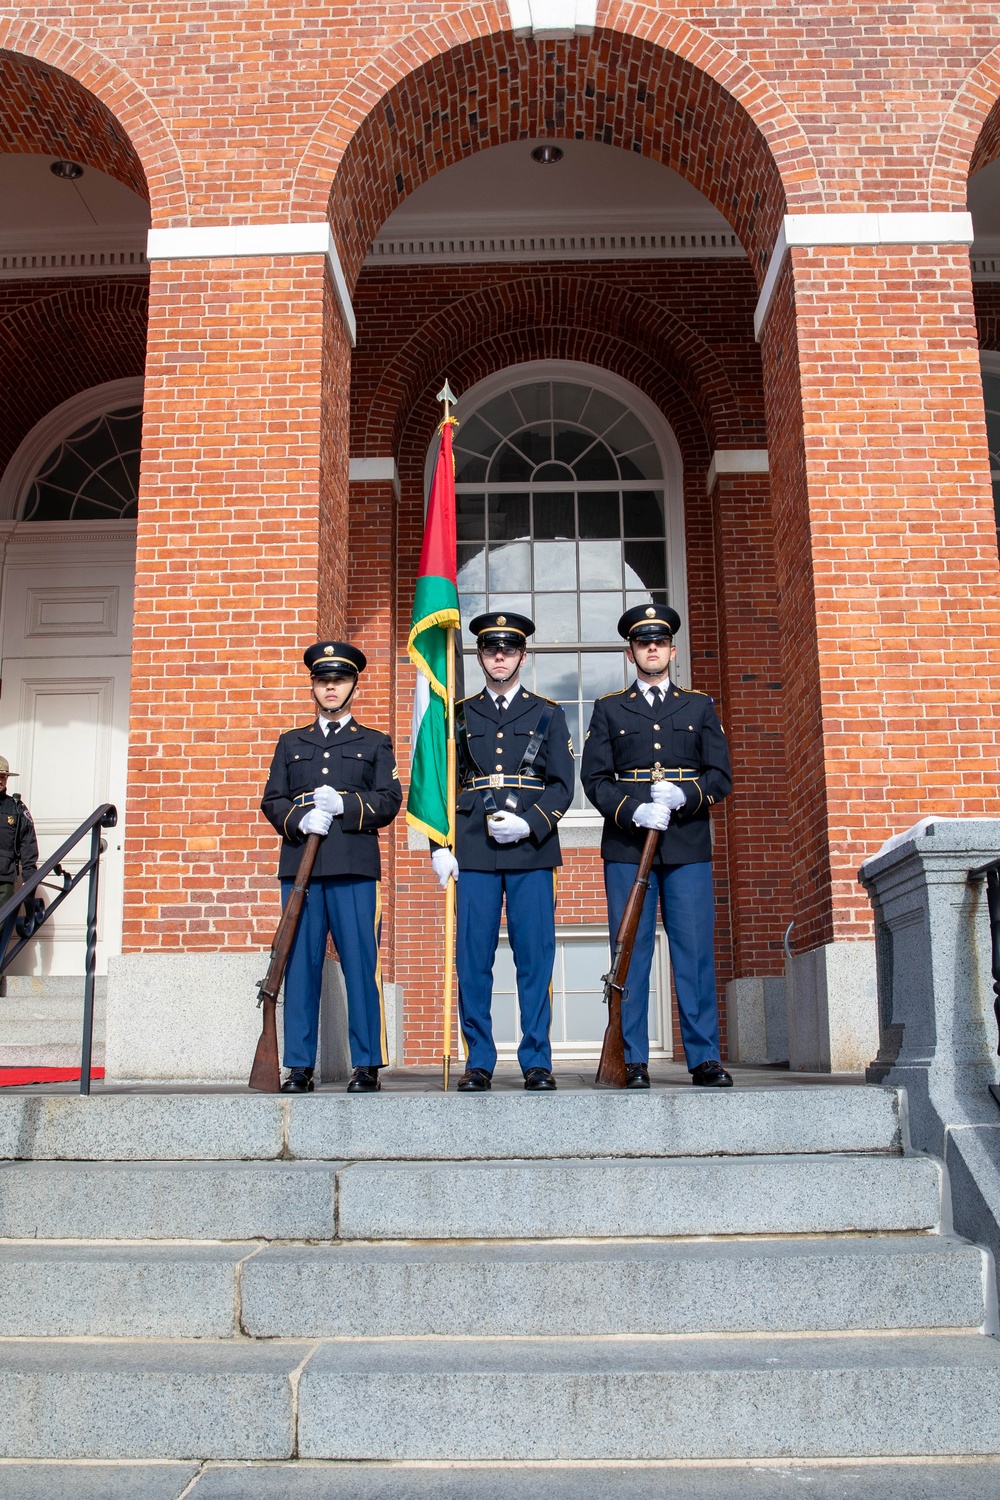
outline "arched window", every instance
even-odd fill
[[[134,520],[137,510],[142,408],[134,405],[101,414],[82,425],[56,445],[41,464],[26,494],[21,517],[27,521],[92,520]]]
[[[530,615],[537,627],[524,675],[527,685],[564,706],[578,759],[595,697],[625,687],[628,664],[615,626],[624,609],[639,603],[673,603],[681,607],[683,558],[675,556],[682,531],[678,458],[668,428],[637,392],[586,367],[553,367],[550,375],[537,366],[507,372],[506,389],[487,381],[460,404],[455,446],[458,517],[458,575],[463,626],[481,610],[504,607]],[[573,810],[593,814],[578,783]],[[474,656],[475,645],[466,633],[465,651]],[[651,415],[662,430],[653,435]]]

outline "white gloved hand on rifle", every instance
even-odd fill
[[[324,836],[328,833],[332,822],[332,814],[317,807],[312,807],[306,813],[299,825],[300,831],[305,834],[317,834]]]
[[[531,831],[529,824],[521,817],[511,811],[502,811],[488,818],[489,836],[501,844],[512,844],[529,836]]]
[[[328,812],[333,816],[339,816],[343,813],[344,807],[343,799],[340,793],[331,786],[323,785],[313,791],[314,807],[324,812]]]
[[[667,830],[670,820],[670,809],[656,802],[640,803],[633,816],[633,822],[638,827],[662,832]]]
[[[671,812],[684,808],[686,800],[684,793],[678,785],[667,780],[652,783],[652,796],[654,803],[665,807]]]
[[[434,849],[431,855],[431,863],[435,874],[443,890],[446,888],[450,879],[458,880],[459,876],[459,868],[457,860],[451,850],[445,847]]]

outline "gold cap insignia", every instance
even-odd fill
[[[651,619],[655,617],[656,612],[654,607],[648,607],[645,612],[646,617]]]
[[[334,654],[334,648],[330,645],[324,646],[324,655],[330,656]]]
[[[496,619],[496,624],[499,626],[503,626],[507,624],[507,620],[505,615],[498,615]]]

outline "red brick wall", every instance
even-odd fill
[[[339,625],[346,557],[346,437],[347,347],[320,257],[296,261],[277,257],[271,260],[155,263],[152,276],[136,590],[124,940],[125,950],[266,947],[276,910],[275,837],[257,808],[277,732],[309,717],[308,681],[300,653],[322,630]],[[330,425],[330,454],[321,438],[321,415]]]
[[[95,279],[0,281],[0,473],[26,434],[52,409],[72,396],[95,385],[130,376],[142,377],[145,361],[148,289],[145,278],[105,277]]]

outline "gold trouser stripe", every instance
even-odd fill
[[[380,1048],[383,1067],[388,1064],[387,1028],[382,975],[380,943],[380,929],[382,910],[381,881],[376,881],[376,900],[374,926],[376,949],[376,959],[375,980],[378,992],[380,1013]]]

